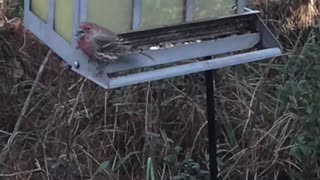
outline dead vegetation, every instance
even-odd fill
[[[204,76],[200,74],[148,83],[109,91],[103,89],[65,68],[58,57],[53,54],[46,64],[39,81],[34,81],[49,49],[22,28],[18,28],[11,34],[7,30],[1,30],[0,53],[0,147],[3,153],[9,143],[11,144],[1,165],[0,177],[7,179],[147,179],[147,172],[154,172],[155,179],[186,178],[194,178],[203,179],[207,176],[208,162],[206,128],[205,95]],[[279,94],[287,79],[284,75],[287,59],[277,59],[222,69],[217,72],[215,87],[216,91],[219,142],[218,143],[218,157],[220,176],[224,179],[285,179],[287,175],[293,176],[291,171],[301,172],[302,166],[289,153],[301,129],[297,113],[283,107]],[[310,27],[316,25],[319,10],[317,2],[312,0],[308,1],[293,0],[289,2],[267,0],[253,3],[261,9],[265,20],[285,45],[286,49],[298,53],[303,46]],[[21,124],[15,129],[20,118]],[[289,27],[295,27],[294,31]]]
[[[320,14],[319,9],[320,5],[319,1],[315,0],[290,0],[286,1],[280,0],[270,0],[266,1],[262,0],[254,0],[256,1],[251,1],[252,5],[260,7],[264,15],[270,17],[276,17],[272,20],[280,20],[279,24],[284,30],[291,31],[299,29],[306,29],[318,25],[319,21]],[[271,12],[278,12],[276,13],[269,13]]]

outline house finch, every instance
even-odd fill
[[[134,51],[129,41],[119,38],[117,34],[106,28],[100,26],[94,23],[88,22],[80,23],[79,28],[76,34],[78,47],[83,53],[87,55],[90,60],[98,63],[99,64],[104,62],[108,63],[109,62],[113,62],[123,55],[130,54]],[[150,56],[140,52],[140,54],[147,56],[152,59],[154,59]]]

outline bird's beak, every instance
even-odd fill
[[[83,37],[84,35],[84,31],[79,29],[75,34],[75,38],[79,39]]]

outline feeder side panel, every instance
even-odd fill
[[[54,23],[55,31],[60,35],[68,42],[70,43],[72,38],[72,27],[73,7],[73,0],[55,0],[55,14]]]
[[[31,0],[31,11],[37,16],[44,21],[47,22],[48,16],[48,0]]]
[[[141,27],[144,28],[150,28],[180,23],[184,21],[184,0],[140,0],[142,1],[141,14]]]
[[[88,0],[88,9],[87,13],[88,15],[87,20],[98,24],[108,28],[113,31],[117,33],[121,33],[126,32],[130,30],[132,26],[132,7],[133,5],[132,0]]]
[[[231,15],[235,13],[233,9],[232,11],[232,6],[236,5],[235,4],[235,0],[194,0],[193,15],[193,19],[195,20],[207,18],[216,18],[218,17]]]

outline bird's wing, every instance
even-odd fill
[[[125,54],[131,49],[131,46],[127,44],[120,43],[117,41],[112,41],[114,42],[110,42],[106,44],[105,44],[96,50],[100,51],[98,52],[111,53],[109,54],[113,53],[118,55]]]
[[[112,52],[128,50],[131,46],[130,47],[129,42],[122,40],[124,39],[119,39],[117,36],[113,37],[107,35],[101,34],[97,34],[95,35],[94,35],[92,40],[94,45],[98,51]]]
[[[92,40],[95,47],[94,49],[95,49],[94,55],[99,59],[106,59],[108,60],[117,59],[121,56],[127,54],[131,47],[130,45],[126,45],[124,41],[119,40],[118,38],[112,39],[103,35],[102,36],[98,35],[95,35]]]
[[[103,46],[112,42],[116,40],[117,38],[117,36],[113,36],[112,34],[110,35],[111,34],[100,33],[96,32],[98,33],[93,33],[92,40],[94,44],[97,48],[103,47]]]

